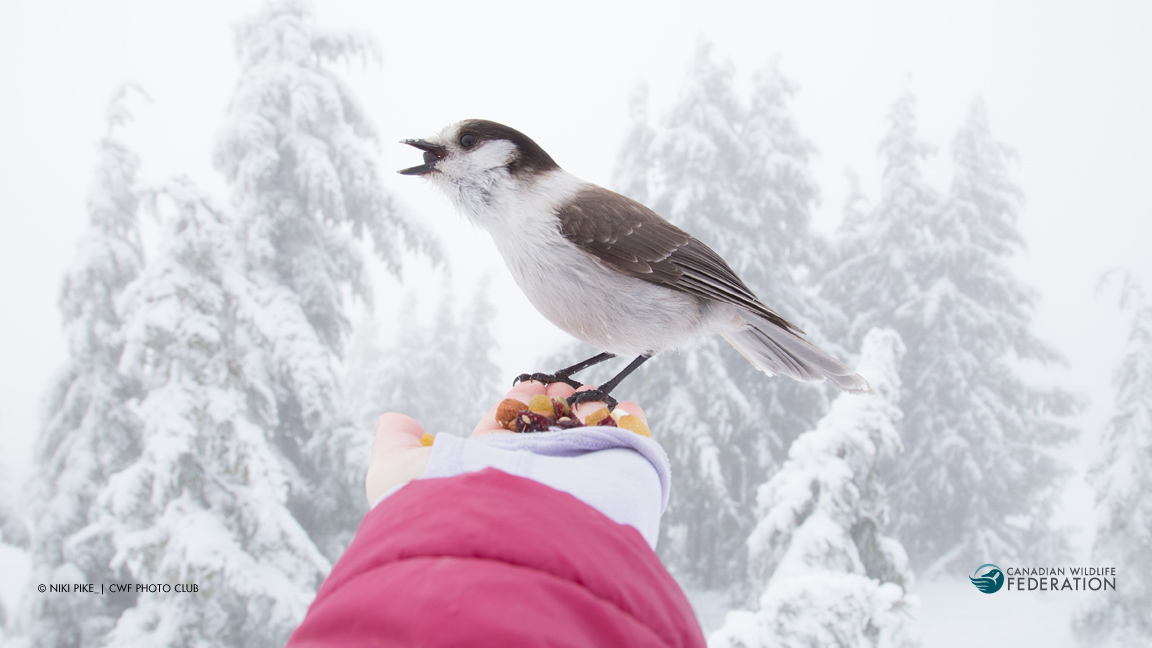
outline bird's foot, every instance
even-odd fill
[[[566,399],[569,407],[574,407],[579,403],[599,401],[604,401],[610,411],[615,409],[619,402],[607,393],[598,389],[590,389],[592,390],[578,391]]]
[[[566,384],[576,389],[584,385],[583,384],[571,378],[566,374],[559,372],[552,374],[548,374],[537,372],[535,373],[525,373],[518,376],[514,380],[513,386],[526,381],[532,380],[544,383],[546,385],[559,382]]]

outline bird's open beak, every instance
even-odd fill
[[[444,146],[433,144],[421,139],[407,139],[400,143],[407,144],[423,151],[424,164],[404,169],[398,171],[398,173],[406,175],[423,175],[435,171],[435,164],[447,156],[447,150]]]

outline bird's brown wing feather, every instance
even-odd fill
[[[593,187],[582,191],[558,211],[562,235],[578,247],[614,269],[642,280],[695,296],[729,304],[748,310],[791,332],[802,333],[800,329],[761,303],[718,254],[686,232],[673,225],[640,203],[600,187]]]

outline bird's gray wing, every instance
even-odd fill
[[[800,329],[761,303],[718,254],[686,232],[673,225],[645,206],[624,196],[599,187],[591,187],[582,191],[558,211],[562,235],[578,247],[614,269],[642,280],[695,296],[730,304],[752,312],[791,332],[804,333]]]

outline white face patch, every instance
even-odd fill
[[[498,169],[502,169],[515,159],[516,151],[515,145],[506,140],[493,140],[479,143],[470,149],[465,149],[453,141],[447,145],[449,150],[448,156],[436,165],[436,169],[443,175],[455,182],[464,183],[482,183],[484,175]]]
[[[426,141],[446,147],[447,156],[436,164],[436,171],[425,176],[447,195],[457,208],[476,221],[478,214],[491,208],[494,202],[499,202],[506,192],[510,181],[507,166],[516,159],[517,151],[515,144],[506,140],[492,140],[480,142],[467,150],[459,143],[459,134],[464,122],[456,122],[446,127],[438,134]]]

